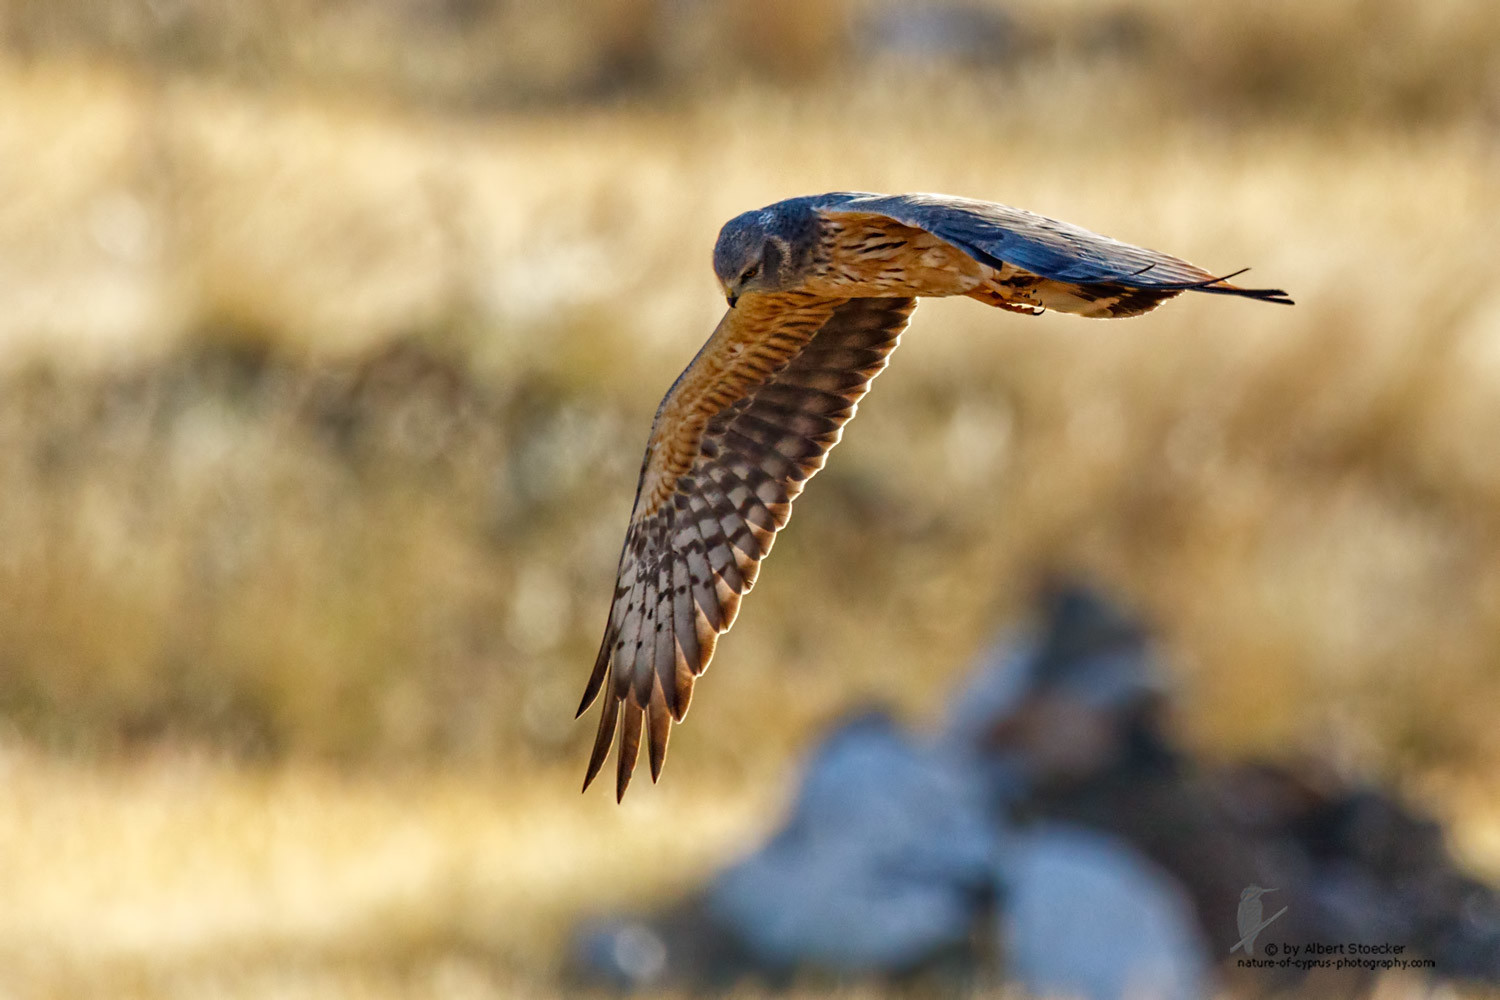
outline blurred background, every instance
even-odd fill
[[[0,781],[0,993],[14,997],[557,996],[564,929],[579,913],[666,896],[760,837],[776,817],[798,748],[849,707],[881,700],[917,721],[932,718],[977,653],[1053,573],[1086,574],[1146,616],[1160,632],[1182,700],[1178,739],[1210,759],[1314,753],[1403,792],[1442,820],[1469,870],[1500,876],[1500,320],[1500,10],[1484,0],[1286,0],[1214,5],[1177,0],[598,0],[0,0]],[[942,191],[1016,204],[1290,291],[1295,309],[1190,295],[1128,324],[1009,316],[965,301],[924,303],[894,364],[805,498],[675,738],[661,787],[577,795],[592,724],[571,718],[599,637],[651,412],[724,308],[707,257],[724,219],[789,195],[841,189]]]

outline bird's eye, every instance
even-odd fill
[[[751,266],[744,271],[741,276],[741,282],[751,280],[758,276],[762,268],[758,263]]]

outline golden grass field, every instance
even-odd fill
[[[1449,824],[1459,857],[1500,879],[1500,451],[1500,74],[1489,7],[1455,1],[1421,14],[1375,3],[1275,4],[1259,15],[1204,14],[1144,66],[1049,48],[1022,72],[956,74],[897,67],[722,79],[606,101],[444,102],[453,78],[376,73],[380,60],[350,42],[348,74],[297,49],[259,76],[164,62],[58,44],[0,62],[0,782],[0,997],[555,997],[562,932],[578,913],[651,904],[751,842],[772,823],[798,748],[841,711],[879,698],[924,721],[1044,574],[1074,571],[1102,581],[1158,623],[1182,690],[1183,735],[1207,755],[1318,753],[1402,789]],[[927,302],[828,469],[811,487],[675,739],[662,786],[577,796],[590,725],[571,718],[598,637],[650,412],[723,309],[707,259],[720,222],[750,206],[825,189],[938,190],[1010,202],[1290,290],[1295,309],[1191,296],[1130,324],[1012,317],[968,302]],[[70,5],[15,4],[11,24],[63,33]],[[781,4],[788,31],[818,52],[820,21]],[[1171,23],[1186,7],[1163,0],[1136,9],[1147,26]],[[1084,24],[1093,7],[1071,3],[1058,23]],[[1027,4],[1024,24],[1061,32]]]

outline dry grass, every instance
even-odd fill
[[[576,775],[556,769],[518,779],[500,772],[347,776],[302,763],[262,772],[200,755],[167,754],[129,764],[79,767],[11,745],[0,760],[9,806],[0,819],[0,992],[18,1000],[135,1000],[442,997],[451,1000],[578,996],[557,980],[560,951],[568,926],[580,914],[632,908],[683,888],[753,840],[771,821],[778,796],[766,783],[714,788],[679,781],[617,807],[603,796],[558,795]],[[778,995],[747,985],[731,994],[740,1000],[777,996],[853,1000],[947,994],[824,984]],[[1392,978],[1376,994],[1384,1000],[1430,995],[1411,981]],[[1492,796],[1487,812],[1467,815],[1468,826],[1500,827]],[[1440,995],[1479,998],[1494,995],[1464,990]]]
[[[353,778],[302,765],[265,773],[230,767],[206,757],[165,756],[126,767],[77,768],[12,748],[2,762],[11,807],[0,820],[0,970],[0,988],[7,997],[492,997],[561,995],[548,983],[567,922],[579,911],[621,905],[664,887],[657,858],[672,857],[677,885],[703,870],[755,825],[759,795],[741,790],[709,801],[672,791],[625,806],[555,794],[562,775],[516,780],[500,773]],[[630,833],[644,825],[661,831],[649,840]]]
[[[61,21],[0,76],[0,708],[11,729],[3,778],[19,805],[0,816],[0,992],[20,996],[554,995],[555,943],[573,912],[649,898],[719,858],[757,822],[795,747],[835,713],[870,697],[928,712],[1041,573],[1067,569],[1098,576],[1159,621],[1184,688],[1186,735],[1208,753],[1319,751],[1403,785],[1451,822],[1464,858],[1500,872],[1494,721],[1500,630],[1500,158],[1484,61],[1495,18],[1479,4],[1376,20],[1341,63],[1324,49],[1370,6],[1351,2],[1301,17],[1201,9],[1150,58],[1078,57],[965,79],[873,69],[855,86],[800,91],[721,82],[699,99],[462,118],[357,97],[358,73],[323,85],[287,69],[270,88],[163,58],[100,67],[60,58]],[[828,471],[812,486],[680,732],[662,789],[639,788],[623,810],[574,792],[587,728],[569,719],[597,635],[646,425],[659,394],[717,318],[706,250],[724,217],[793,193],[840,188],[949,190],[1027,206],[1291,289],[1295,310],[1199,297],[1127,325],[1008,317],[968,303],[930,302]],[[1265,74],[1281,91],[1235,90],[1267,52],[1291,62]],[[70,16],[68,4],[14,4],[14,25]],[[1201,74],[1173,77],[1162,50],[1202,59]],[[1132,14],[1151,25],[1178,12],[1165,2]],[[1400,31],[1426,41],[1385,59]]]

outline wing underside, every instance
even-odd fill
[[[883,369],[916,302],[910,298],[823,299],[793,293],[747,296],[729,313],[659,409],[621,559],[613,606],[579,714],[602,694],[604,703],[584,787],[598,774],[618,732],[617,796],[622,796],[633,772],[644,732],[653,780],[660,774],[672,723],[684,717],[696,679],[709,664],[718,635],[728,630],[804,483],[820,469],[874,377]]]

